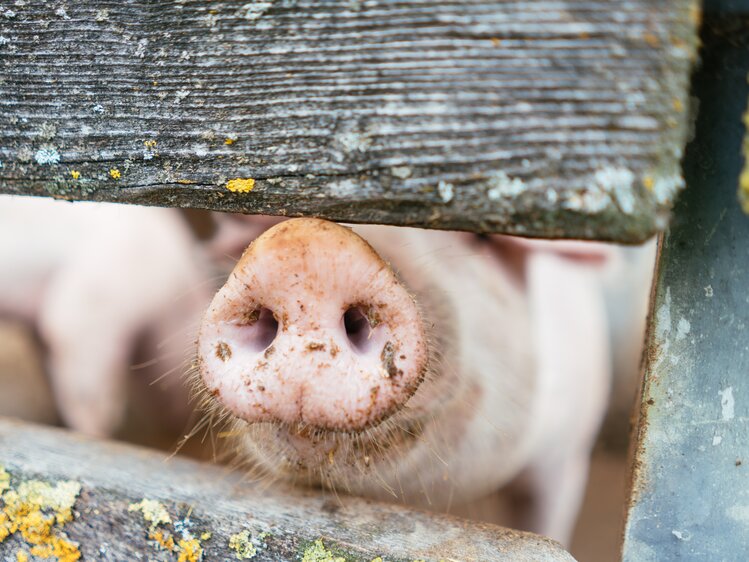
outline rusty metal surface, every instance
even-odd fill
[[[749,18],[735,15],[707,19],[703,33],[702,67],[693,81],[693,92],[701,102],[695,137],[686,150],[684,170],[688,188],[674,210],[674,223],[663,239],[654,298],[634,455],[631,497],[624,533],[623,560],[634,562],[685,560],[735,561],[749,558],[749,378],[749,217],[743,213],[735,195],[742,165],[741,146],[745,130],[741,117],[747,106],[749,59]]]

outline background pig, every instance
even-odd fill
[[[522,488],[528,500],[515,514],[514,524],[568,542],[585,483],[590,450],[605,408],[610,378],[610,362],[601,270],[617,253],[601,245],[517,241],[507,238],[374,226],[354,228],[379,254],[346,228],[313,219],[295,219],[270,229],[248,249],[214,300],[201,327],[198,357],[206,390],[216,407],[235,416],[240,451],[258,474],[383,499],[394,499],[442,511],[481,498],[508,484]]]
[[[46,364],[61,417],[71,427],[90,434],[107,436],[119,426],[127,404],[126,393],[129,378],[139,377],[148,383],[158,376],[167,375],[161,382],[169,386],[169,400],[158,405],[164,413],[163,419],[183,428],[187,411],[187,397],[180,375],[188,367],[196,323],[209,297],[210,285],[205,285],[206,267],[197,256],[192,234],[176,210],[93,203],[68,203],[47,199],[4,196],[0,200],[0,316],[21,319],[34,327],[45,348]],[[145,346],[151,370],[131,371],[137,348]]]

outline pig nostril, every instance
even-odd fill
[[[275,317],[273,312],[267,308],[263,307],[255,310],[247,316],[248,324],[245,325],[252,329],[248,334],[249,338],[245,341],[245,345],[249,345],[254,351],[261,351],[269,347],[276,337],[279,328],[279,324]]]
[[[362,309],[358,306],[349,308],[343,315],[343,322],[347,336],[354,349],[360,352],[366,352],[371,346],[370,336],[372,328],[368,317]]]
[[[272,311],[266,308],[261,308],[257,322],[257,340],[258,346],[262,349],[266,349],[274,340],[277,334],[279,325]]]

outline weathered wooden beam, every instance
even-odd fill
[[[14,556],[17,551],[42,553],[56,545],[58,552],[80,552],[85,560],[180,560],[184,561],[211,560],[303,560],[307,562],[373,561],[379,557],[386,561],[438,560],[539,562],[573,561],[572,557],[552,541],[535,535],[353,498],[324,496],[320,491],[272,490],[248,482],[222,468],[179,458],[165,462],[165,454],[131,446],[90,439],[65,431],[0,419],[0,512],[0,558]],[[60,521],[50,529],[44,526],[43,519],[54,512]],[[73,505],[69,522],[66,508]]]
[[[199,0],[70,1],[6,3],[0,9],[0,192],[284,215],[316,215],[337,220],[514,233],[532,236],[592,238],[636,242],[665,226],[668,210],[681,183],[679,163],[687,129],[687,84],[700,8],[695,0],[464,0],[273,0],[245,3]]]

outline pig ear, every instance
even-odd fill
[[[505,248],[508,252],[521,255],[526,262],[529,255],[539,253],[546,253],[553,254],[576,264],[597,267],[609,267],[616,262],[621,259],[619,247],[611,244],[587,241],[530,239],[513,236],[498,235],[493,237],[495,244]]]
[[[525,287],[528,281],[529,263],[539,256],[552,256],[559,259],[560,263],[565,263],[572,267],[583,267],[602,275],[615,270],[623,263],[621,248],[611,244],[577,241],[528,239],[515,236],[496,235],[482,237],[490,243],[491,251],[498,257],[501,264],[510,274],[517,283]]]

